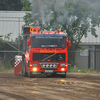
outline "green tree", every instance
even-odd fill
[[[30,2],[27,0],[21,0],[21,1],[23,5],[23,9],[22,7],[21,11],[31,11],[32,10]]]
[[[0,10],[4,10],[13,11],[21,11],[21,10],[23,6],[21,2],[21,0],[0,0]]]
[[[32,17],[32,16],[31,12],[26,12],[26,14],[23,18],[23,19],[25,23],[24,27],[25,26],[29,26],[31,22],[32,23],[33,22]],[[23,9],[22,7],[21,11],[31,11],[32,9],[30,2],[27,0],[21,0],[21,1],[23,4]]]

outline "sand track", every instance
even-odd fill
[[[100,100],[100,75],[86,74],[76,74],[68,73],[66,78],[55,77],[45,76],[38,76],[34,78],[30,78],[21,76],[16,76],[12,73],[0,73],[0,100]]]

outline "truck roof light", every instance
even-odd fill
[[[30,27],[30,32],[33,32],[33,27]]]
[[[37,28],[40,32],[40,27],[38,27]]]
[[[49,59],[46,61],[51,61],[51,59]]]
[[[59,34],[60,32],[59,28],[56,32],[55,30],[55,34]]]
[[[30,33],[35,32],[39,32],[37,33],[38,35],[40,31],[40,27],[30,27]]]
[[[57,31],[58,35],[60,32],[59,28]]]
[[[40,31],[40,27],[37,27],[36,30],[38,33],[38,35]]]

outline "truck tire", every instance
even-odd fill
[[[28,77],[31,78],[32,78],[32,72],[30,72],[29,61],[28,64]]]
[[[24,57],[24,65],[23,72],[23,76],[26,77],[28,76],[28,73],[26,71],[26,59]]]
[[[28,66],[28,77],[31,78],[32,78],[32,71],[31,73]]]
[[[64,75],[61,75],[62,78],[66,78],[66,71]]]
[[[57,73],[55,72],[50,76],[55,77],[57,76]]]
[[[32,73],[30,72],[28,72],[28,77],[31,78],[32,78]]]

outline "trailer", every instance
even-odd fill
[[[71,41],[68,39],[67,35],[59,30],[53,31],[42,31],[41,32],[40,27],[29,27],[24,26],[23,29],[23,54],[22,52],[20,63],[15,66],[15,75],[18,75],[19,73],[24,76],[27,77],[27,76],[31,78],[32,77],[39,74],[45,74],[60,75],[60,76],[65,78],[66,77],[66,73],[68,70],[68,49],[71,45]]]

